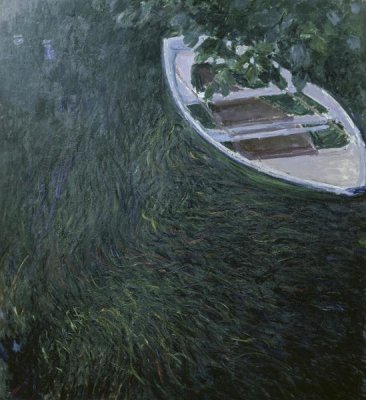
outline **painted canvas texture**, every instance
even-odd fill
[[[365,398],[365,304],[366,216],[364,140],[366,124],[366,3],[361,0],[208,0],[90,0],[0,0],[0,400],[218,399],[247,400],[361,400]]]

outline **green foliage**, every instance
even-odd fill
[[[224,96],[228,94],[232,86],[239,84],[248,87],[263,87],[271,80],[276,82],[283,87],[283,79],[280,74],[278,68],[272,63],[270,55],[273,53],[273,45],[261,42],[250,47],[246,46],[243,53],[237,50],[241,47],[236,46],[230,41],[225,41],[215,38],[208,38],[197,49],[197,55],[196,60],[197,64],[209,64],[215,75],[214,82],[207,87],[206,98],[211,97],[212,91],[219,90]]]
[[[342,127],[335,123],[331,123],[328,129],[322,131],[316,132],[312,132],[311,135],[313,139],[314,144],[317,149],[338,148],[344,147],[349,142],[349,138],[346,133]]]
[[[209,98],[216,89],[225,95],[233,81],[242,85],[253,87],[266,86],[271,80],[283,89],[286,85],[272,62],[276,61],[293,72],[293,83],[300,92],[309,79],[324,81],[331,79],[337,79],[345,74],[340,72],[357,63],[360,57],[365,57],[364,34],[363,29],[366,13],[364,3],[350,0],[281,0],[274,2],[270,0],[192,0],[188,1],[176,0],[153,0],[142,2],[137,9],[136,20],[138,24],[147,22],[152,16],[170,20],[170,34],[184,34],[186,43],[192,46],[196,44],[200,35],[205,34],[211,38],[198,48],[197,63],[203,63],[209,60],[216,74],[215,82],[206,87],[206,97]],[[239,46],[246,46],[244,54],[238,54],[235,50]],[[357,75],[361,77],[362,71],[357,68]],[[217,64],[220,59],[226,61]]]

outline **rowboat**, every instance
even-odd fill
[[[312,83],[307,83],[302,92],[298,92],[292,82],[292,74],[287,70],[281,67],[281,74],[287,82],[287,88],[282,90],[272,83],[263,88],[232,87],[227,97],[215,92],[210,100],[205,102],[203,93],[197,91],[192,82],[192,68],[195,62],[197,44],[193,49],[184,43],[182,36],[165,39],[163,43],[163,66],[171,93],[181,115],[197,133],[232,160],[278,179],[317,190],[350,196],[366,192],[365,144],[360,132],[348,114],[342,107],[327,91]],[[202,79],[209,79],[207,72],[202,68]]]

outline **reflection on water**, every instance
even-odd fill
[[[6,370],[10,387],[15,395],[28,399],[30,391],[57,399],[127,398],[334,399],[362,399],[363,366],[364,280],[366,222],[365,199],[348,200],[301,191],[280,185],[229,162],[190,131],[176,113],[162,78],[160,54],[161,38],[166,28],[163,21],[155,21],[143,29],[118,25],[117,17],[122,11],[117,2],[39,1],[18,11],[14,4],[2,8],[0,27],[0,244],[1,372],[0,392],[5,390]]]

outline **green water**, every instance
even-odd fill
[[[143,29],[118,25],[118,9],[100,1],[60,0],[56,3],[44,0],[2,16],[0,27],[0,221],[0,398],[6,399],[10,390],[17,399],[135,399],[310,399],[315,400],[362,399],[364,395],[364,345],[366,209],[365,198],[345,199],[291,187],[238,167],[200,139],[179,117],[168,93],[161,67],[161,39],[167,30],[164,21],[156,20]],[[362,97],[343,96],[336,86],[338,96],[364,125]],[[23,35],[23,43],[14,44],[14,35]]]

